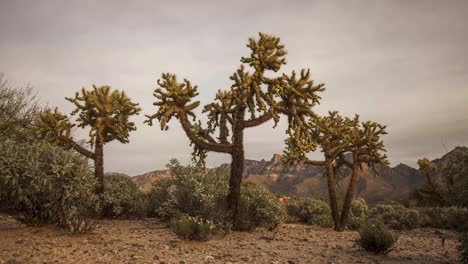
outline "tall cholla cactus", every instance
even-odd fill
[[[157,108],[157,113],[147,116],[150,126],[155,118],[159,121],[162,130],[168,129],[167,124],[173,117],[177,118],[194,148],[193,156],[194,160],[203,165],[207,152],[211,151],[229,154],[232,158],[230,174],[230,183],[228,199],[228,207],[232,213],[234,226],[236,226],[241,184],[244,165],[244,130],[273,120],[276,126],[282,113],[287,115],[289,123],[299,126],[306,122],[306,117],[313,114],[312,107],[316,105],[320,98],[317,93],[324,90],[323,85],[314,85],[308,70],[302,70],[299,75],[294,72],[290,75],[282,74],[273,78],[271,74],[265,75],[270,71],[277,72],[286,62],[285,57],[287,53],[279,38],[267,34],[259,33],[259,39],[250,38],[247,46],[251,51],[250,57],[241,58],[242,65],[230,78],[233,82],[231,88],[226,91],[218,91],[214,101],[203,108],[203,113],[207,113],[208,121],[204,127],[193,112],[199,105],[199,101],[192,101],[198,95],[197,88],[188,80],[179,82],[174,74],[168,73],[162,74],[162,78],[157,82],[159,87],[155,89],[154,94],[157,100],[154,104]],[[247,70],[248,65],[252,68],[252,72]]]
[[[378,170],[377,165],[382,164],[388,164],[383,143],[380,137],[386,134],[385,127],[375,122],[360,122],[358,114],[353,118],[343,117],[336,112],[329,112],[328,116],[321,117],[317,116],[312,116],[309,122],[306,126],[297,127],[291,126],[288,131],[289,136],[286,140],[285,160],[290,163],[295,162],[302,162],[306,164],[321,166],[326,166],[326,171],[329,199],[335,230],[339,231],[343,231],[346,226],[347,221],[360,170],[363,164],[367,164],[378,175]],[[342,166],[346,166],[352,169],[352,173],[346,194],[341,215],[338,210],[336,191],[336,171]],[[320,147],[324,155],[324,160],[311,160],[306,157],[306,154],[315,150],[317,145]],[[349,155],[352,157],[351,162],[344,157]]]
[[[54,110],[48,109],[42,112],[37,119],[34,125],[34,130],[39,138],[74,150],[94,161],[95,165],[95,175],[98,180],[99,184],[96,191],[100,195],[103,191],[103,179],[104,175],[103,152],[103,145],[111,141],[116,140],[122,143],[128,143],[129,132],[136,130],[135,124],[129,121],[129,117],[133,115],[137,115],[141,110],[136,103],[132,102],[123,91],[113,90],[108,86],[93,87],[89,92],[83,88],[81,93],[77,92],[74,98],[65,98],[77,107],[70,115],[79,115],[74,125],[68,116],[59,112],[56,107]],[[89,138],[88,142],[95,151],[90,151],[76,142],[72,136],[72,130],[75,126],[83,128],[89,128]]]

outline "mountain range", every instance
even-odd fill
[[[303,164],[297,164],[290,166],[283,165],[280,154],[274,154],[270,160],[252,160],[246,159],[244,169],[244,180],[257,183],[276,193],[289,196],[296,195],[300,196],[309,195],[317,197],[326,197],[327,193],[326,180],[324,176],[325,171],[323,167]],[[424,176],[420,174],[418,170],[410,166],[404,164],[400,164],[394,167],[384,165],[378,167],[379,174],[375,175],[372,171],[364,167],[360,174],[357,189],[356,195],[365,199],[369,202],[378,202],[388,200],[397,200],[406,197],[412,191],[426,183]],[[443,170],[454,163],[459,162],[464,156],[468,155],[468,147],[457,147],[436,160],[432,160],[436,166],[435,177],[440,177]],[[169,170],[156,170],[144,174],[130,177],[141,190],[148,190],[152,184],[160,179],[171,177]],[[338,194],[343,196],[349,181],[351,170],[343,168],[340,172],[340,178],[338,188]],[[226,163],[219,166],[219,168],[228,172],[230,165]]]

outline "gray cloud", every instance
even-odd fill
[[[119,89],[125,89],[132,98],[140,103],[145,113],[153,112],[151,93],[161,72],[173,72],[199,85],[201,102],[208,103],[218,89],[230,87],[229,76],[238,66],[240,57],[248,54],[245,44],[248,37],[254,36],[260,31],[275,34],[281,37],[289,52],[286,72],[302,68],[311,68],[314,79],[326,84],[327,90],[317,111],[322,114],[329,110],[338,110],[349,115],[360,113],[362,118],[375,120],[388,125],[389,134],[385,139],[392,165],[402,162],[414,165],[416,159],[421,156],[437,157],[457,145],[466,145],[468,141],[468,60],[466,49],[468,42],[468,5],[466,1],[265,1],[185,1],[98,1],[2,1],[0,8],[0,70],[6,73],[8,78],[18,84],[31,83],[37,90],[43,102],[70,112],[72,106],[62,98],[71,95],[82,86],[108,84]],[[134,119],[139,125],[138,130],[131,135],[131,143],[126,145],[111,143],[106,150],[106,170],[135,174],[162,167],[173,156],[187,163],[190,159],[189,143],[176,121],[172,122],[170,132],[164,132],[142,124],[143,116]],[[274,131],[271,123],[247,132],[246,153],[248,158],[267,159],[282,150],[285,125],[283,121]],[[209,154],[209,166],[230,160],[224,155]]]

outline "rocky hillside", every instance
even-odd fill
[[[250,181],[263,185],[273,192],[289,195],[311,195],[321,197],[326,197],[326,180],[323,175],[324,171],[324,167],[300,164],[293,165],[288,168],[281,163],[281,155],[275,153],[269,161],[245,160],[244,179]],[[374,175],[371,171],[364,169],[359,178],[357,195],[364,198],[370,202],[399,199],[404,197],[411,191],[425,183],[425,178],[419,174],[416,169],[404,164],[400,164],[394,167],[384,166],[379,167],[380,175],[378,176]],[[441,157],[433,161],[437,166],[436,176],[440,176],[442,171],[450,166],[465,166],[463,158],[468,154],[468,148],[464,147],[458,147]],[[151,184],[159,179],[170,177],[169,170],[157,170],[145,174],[132,177],[133,181],[143,190],[147,190]],[[342,177],[339,188],[342,196],[349,181],[350,170],[344,168],[341,173]],[[229,171],[229,164],[222,164],[219,168]]]

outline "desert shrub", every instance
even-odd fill
[[[422,222],[422,218],[420,213],[417,210],[404,207],[404,206],[396,204],[393,205],[389,204],[379,204],[374,206],[369,210],[368,219],[374,219],[381,220],[383,223],[391,228],[400,230],[407,229],[412,229],[420,226]]]
[[[184,214],[178,216],[171,219],[170,223],[172,228],[174,232],[180,236],[185,239],[194,240],[199,240],[204,241],[209,239],[213,233],[215,228],[215,224],[209,220],[205,220],[199,217],[194,217]]]
[[[175,199],[173,192],[174,188],[175,188],[173,179],[162,179],[155,182],[152,186],[150,190],[147,195],[148,199],[148,206],[147,215],[151,217],[158,217],[163,220],[167,221],[176,216],[178,211],[177,206],[177,202]]]
[[[331,214],[331,210],[328,204],[322,200],[306,197],[292,198],[286,207],[289,216],[298,221],[304,223],[312,225],[316,225],[324,227],[332,227],[333,225]]]
[[[115,174],[113,175],[106,175],[104,179],[104,190],[102,203],[103,211],[103,215],[106,217],[142,217],[146,215],[146,199],[143,193],[138,188],[136,184],[132,181],[130,177],[123,175]]]
[[[217,229],[228,229],[232,226],[227,208],[228,181],[228,177],[225,171],[220,170],[206,169],[195,166],[182,166],[174,159],[168,166],[171,171],[172,178],[156,181],[148,195],[150,213],[166,221],[178,219],[180,215],[185,215],[213,223]],[[241,190],[241,197],[239,215],[241,220],[239,224],[239,230],[251,230],[258,226],[275,227],[282,222],[285,216],[284,209],[275,195],[269,192],[265,188],[252,184],[243,184]]]
[[[354,230],[359,228],[361,225],[365,223],[368,213],[369,208],[368,210],[367,202],[362,198],[357,198],[352,201],[347,227]]]
[[[206,169],[195,166],[181,166],[176,160],[172,160],[168,166],[171,171],[172,178],[162,180],[155,182],[149,194],[148,193],[150,213],[159,217],[165,220],[169,220],[181,214],[186,214],[193,217],[197,217],[219,223],[224,223],[226,219],[226,202],[228,190],[228,179],[226,174],[218,170],[214,170]]]
[[[241,196],[239,210],[238,214],[240,223],[239,222],[236,226],[238,230],[252,230],[256,227],[262,226],[270,228],[275,228],[285,220],[286,216],[286,211],[275,195],[263,187],[253,183],[247,182],[241,186]]]
[[[93,228],[94,224],[93,219],[99,210],[98,198],[94,193],[96,182],[89,164],[87,160],[77,153],[44,143],[25,144],[15,143],[1,143],[0,148],[0,187],[1,191],[0,198],[8,205],[8,209],[18,221],[28,224],[35,224],[52,223],[63,227],[72,232],[84,232]]]
[[[421,215],[422,220],[421,225],[424,226],[436,228],[449,229],[468,230],[468,208],[454,207],[421,207],[417,209]]]
[[[463,264],[468,264],[468,231],[464,232],[463,232],[460,237],[460,244],[459,248],[460,254],[460,259]]]
[[[377,220],[372,220],[361,225],[359,229],[359,237],[356,241],[357,244],[367,251],[370,251],[376,253],[382,253],[386,254],[392,250],[395,243],[399,237],[386,227],[381,221]]]

